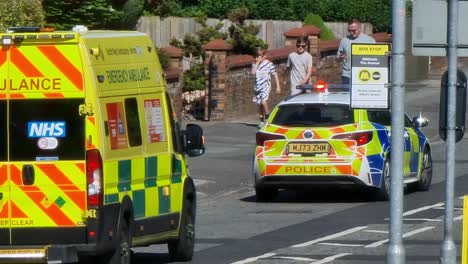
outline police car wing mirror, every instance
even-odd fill
[[[413,122],[416,127],[424,127],[428,125],[428,120],[425,116],[424,118],[420,112],[420,115],[413,118]]]
[[[193,157],[202,155],[205,151],[205,142],[202,129],[199,125],[193,124],[187,124],[186,129],[184,132],[184,149],[186,153],[189,157]]]

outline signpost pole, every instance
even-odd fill
[[[405,83],[405,31],[406,9],[404,0],[393,0],[392,11],[393,16],[392,23],[393,30],[392,45],[392,66],[391,71],[392,75],[391,90],[391,104],[392,116],[391,125],[392,129],[391,134],[391,144],[392,148],[391,155],[391,179],[390,212],[389,235],[389,242],[386,252],[386,264],[405,264],[405,251],[402,240],[403,191],[403,184],[404,130],[404,105]]]
[[[447,52],[448,56],[448,70],[447,111],[446,146],[446,184],[445,201],[446,199],[445,211],[444,240],[441,247],[441,254],[439,263],[444,264],[456,264],[456,246],[453,239],[453,215],[454,201],[455,169],[455,152],[456,112],[456,101],[457,63],[457,48],[458,0],[448,0],[447,32],[448,48]]]

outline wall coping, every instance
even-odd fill
[[[336,39],[332,40],[326,40],[328,41],[319,40],[319,48],[320,52],[330,51],[337,50],[339,46],[341,39]],[[381,32],[377,33],[371,34],[369,35],[374,38],[377,42],[391,42],[392,39],[391,34],[389,34],[385,32]]]
[[[242,67],[243,66],[250,65],[255,62],[255,58],[253,56],[249,55],[231,55],[226,57],[226,63],[228,68]]]
[[[179,68],[169,67],[171,68],[168,68],[163,71],[166,79],[178,79],[180,77],[182,70]]]
[[[184,53],[182,49],[172,46],[168,46],[167,47],[163,47],[160,49],[170,57],[173,58],[180,58],[182,57]]]
[[[208,50],[219,51],[228,51],[232,49],[232,45],[228,43],[224,40],[220,39],[216,39],[212,40],[203,46],[202,44],[202,49],[206,51]]]
[[[297,37],[315,35],[320,35],[320,29],[315,26],[311,25],[306,25],[300,28],[293,28],[283,33],[285,34],[282,34],[286,37]]]

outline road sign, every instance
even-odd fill
[[[413,0],[412,21],[412,52],[414,56],[447,56],[447,4],[447,0]],[[468,56],[468,16],[465,15],[468,13],[468,0],[458,0],[458,17],[457,26],[458,32],[457,56]]]
[[[351,108],[382,109],[389,109],[389,90],[388,86],[389,82],[390,48],[390,44],[373,43],[369,44],[352,43],[351,48],[351,89],[350,104]]]

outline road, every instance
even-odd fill
[[[349,189],[324,189],[316,188],[303,191],[282,191],[275,201],[267,203],[256,203],[251,172],[252,153],[255,142],[256,121],[247,117],[233,122],[199,122],[204,128],[207,141],[206,155],[190,159],[190,171],[196,182],[198,199],[196,232],[197,236],[195,257],[191,263],[210,264],[248,264],[336,263],[350,264],[385,263],[385,253],[388,240],[389,218],[389,203],[370,201],[364,191]],[[429,118],[431,124],[423,130],[432,143],[434,168],[433,183],[429,192],[414,192],[409,188],[405,191],[404,202],[403,233],[407,263],[439,263],[441,243],[444,239],[445,163],[445,144],[438,136],[439,92],[439,81],[428,81],[408,86],[405,98],[405,110],[412,116],[422,113]],[[457,145],[455,202],[453,235],[457,247],[458,263],[461,257],[462,196],[468,193],[468,172],[467,139],[462,139]],[[136,263],[170,263],[165,245],[156,245],[136,249]]]

